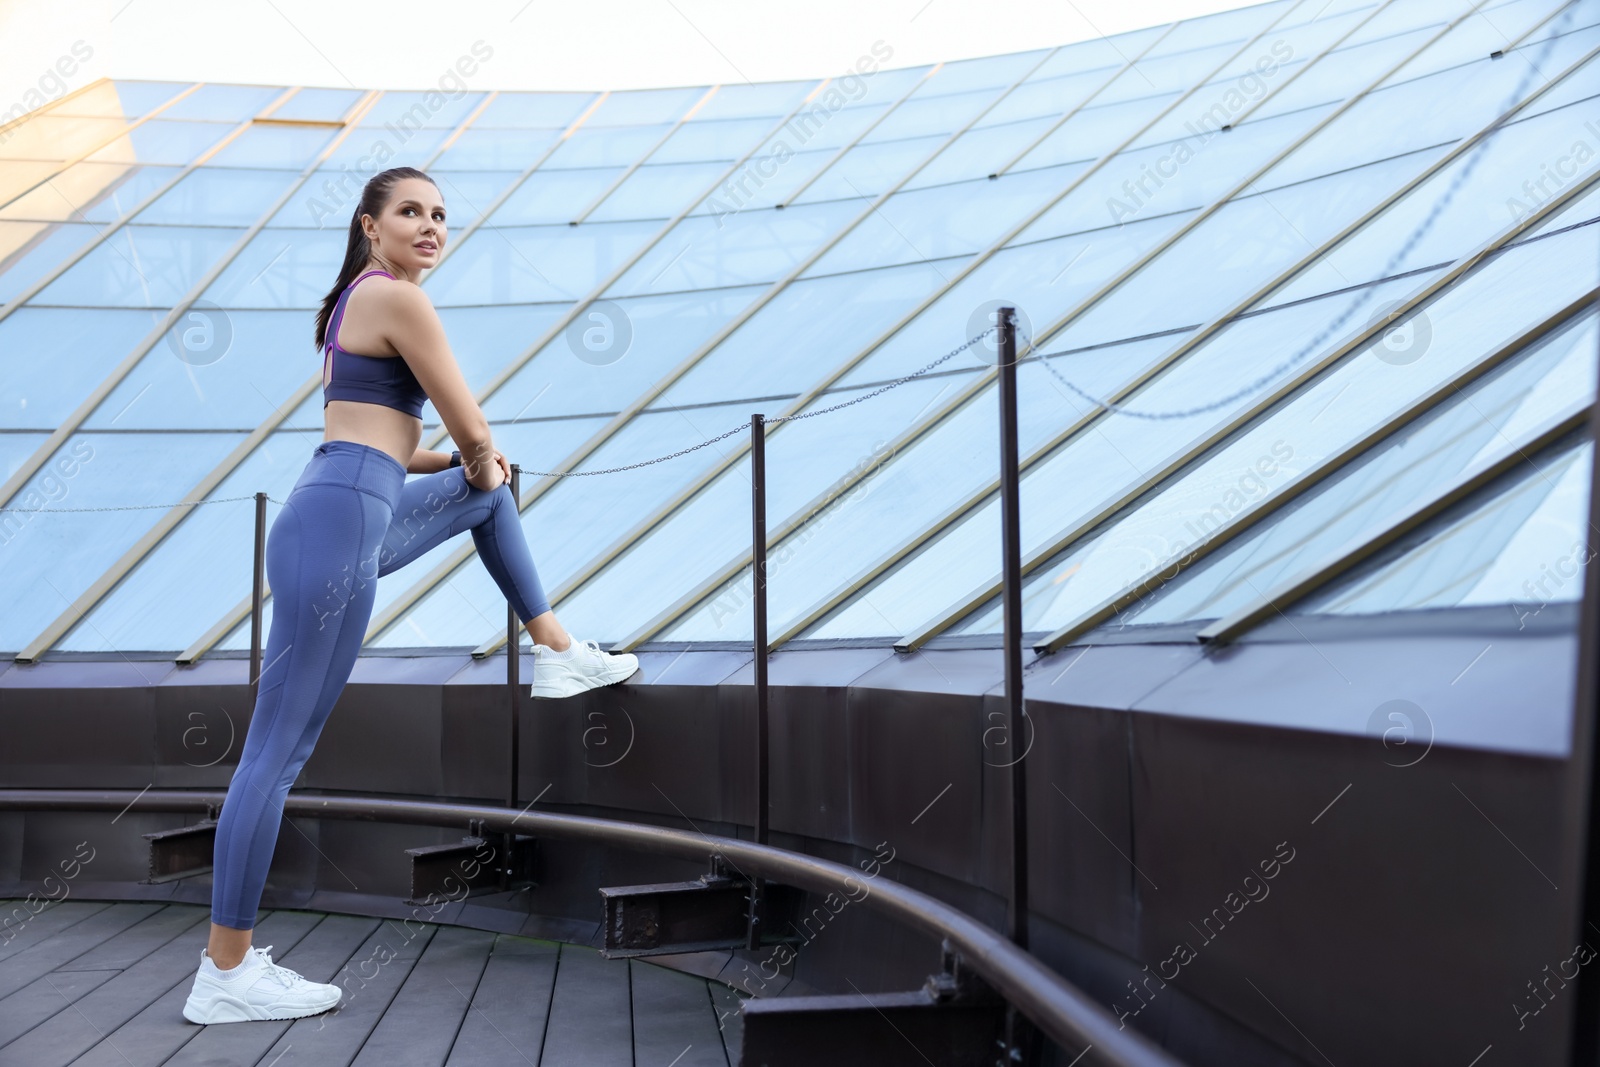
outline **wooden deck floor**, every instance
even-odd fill
[[[462,928],[296,910],[262,911],[253,943],[312,980],[338,983],[346,990],[340,1008],[308,1019],[196,1026],[180,1015],[209,932],[209,910],[199,905],[68,900],[45,907],[0,947],[0,1067],[193,1067],[213,1065],[409,1067],[527,1065],[538,1067],[729,1067],[738,1057],[738,997],[724,986],[638,961],[607,961],[592,949]]]

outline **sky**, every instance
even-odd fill
[[[1041,48],[1245,6],[1237,0],[812,0],[782,4],[766,0],[393,0],[382,3],[324,0],[0,0],[0,113],[78,88],[100,77],[400,89],[432,87],[463,56],[491,52],[469,83],[472,89],[619,89],[818,78],[843,72],[861,57],[891,51],[886,68]]]

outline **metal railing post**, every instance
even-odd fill
[[[1011,834],[1007,936],[1024,950],[1028,944],[1028,854],[1025,776],[1023,762],[1027,750],[1022,687],[1021,647],[1022,643],[1019,472],[1017,404],[1015,308],[1003,307],[997,311],[1002,534],[1004,680],[1010,758],[1008,768],[1011,799]]]
[[[756,741],[756,806],[753,837],[758,845],[767,845],[769,795],[768,768],[767,577],[767,529],[765,509],[765,489],[764,414],[753,413],[751,419],[752,536],[754,681]],[[747,946],[751,951],[759,947],[762,898],[764,894],[764,879],[756,878],[752,886]]]
[[[251,635],[249,677],[253,704],[259,689],[262,652],[262,611],[264,595],[264,560],[266,529],[266,515],[267,493],[258,491],[254,494],[255,510],[253,561]]]
[[[508,787],[508,806],[516,809],[518,802],[519,747],[520,632],[521,624],[515,609],[508,600],[507,643],[508,650],[506,671],[509,696],[510,724],[510,779]],[[513,500],[518,500],[520,465],[510,464],[510,486]]]

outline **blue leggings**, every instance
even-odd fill
[[[215,840],[211,922],[239,929],[252,929],[278,835],[285,800],[353,669],[375,602],[375,579],[404,566],[451,537],[469,528],[482,562],[524,623],[550,608],[537,576],[508,484],[486,492],[468,484],[459,466],[407,481],[405,469],[388,453],[356,442],[337,440],[319,444],[270,529],[265,561],[274,604],[253,717],[219,817]]]

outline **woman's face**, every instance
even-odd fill
[[[443,250],[447,234],[445,208],[437,186],[421,178],[404,178],[394,184],[389,200],[379,218],[363,215],[363,227],[375,252],[397,267],[417,272],[437,265]]]

